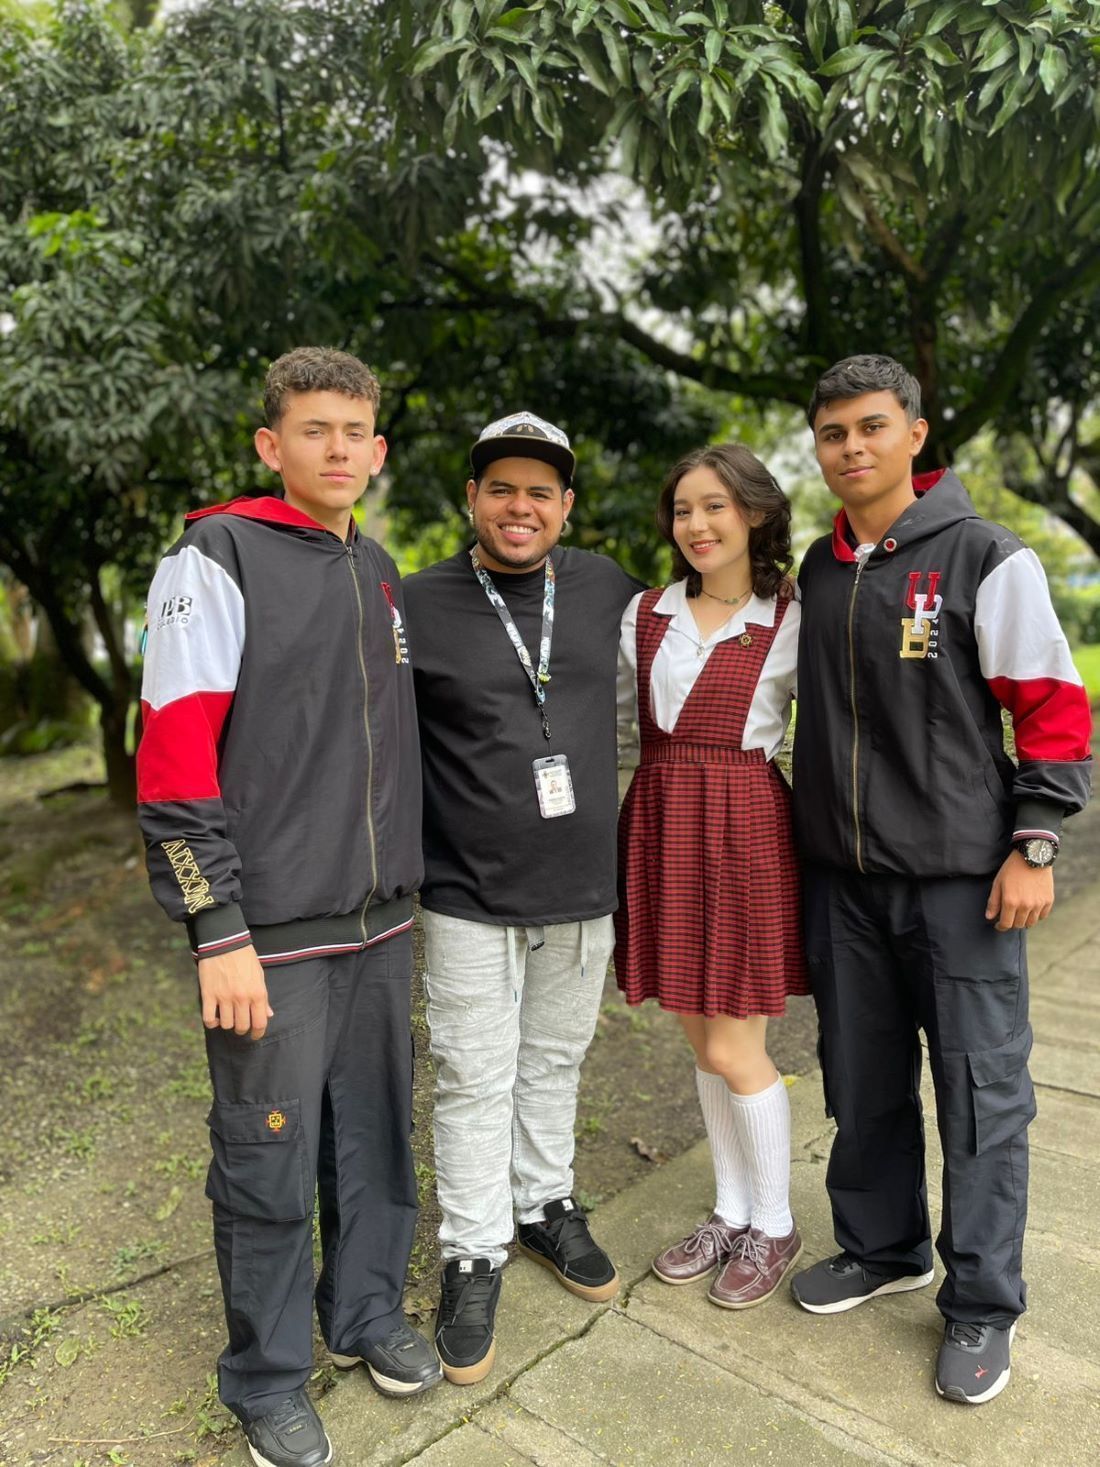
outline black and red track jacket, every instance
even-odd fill
[[[1004,862],[1012,840],[1039,834],[1058,840],[1063,817],[1084,807],[1091,787],[1090,711],[1037,558],[1012,532],[979,516],[958,478],[948,470],[916,478],[917,497],[860,565],[843,509],[831,534],[810,546],[798,575],[802,604],[793,774],[796,835],[804,860],[864,872],[926,877],[992,873]],[[1011,714],[1018,766],[1004,753],[1002,707]]]
[[[161,562],[150,590],[143,688],[144,732],[137,755],[139,812],[153,892],[170,917],[187,923],[196,958],[227,952],[252,942],[265,965],[354,950],[408,928],[412,920],[412,895],[422,879],[420,759],[412,680],[397,571],[386,551],[354,529],[347,544],[280,498],[248,498],[189,514],[186,531]]]

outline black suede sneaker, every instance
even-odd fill
[[[488,1374],[495,1357],[495,1314],[501,1288],[501,1271],[484,1258],[465,1258],[447,1261],[442,1273],[440,1302],[435,1325],[435,1341],[444,1376],[454,1384],[467,1385],[478,1382]]]
[[[847,1311],[877,1296],[920,1289],[932,1281],[934,1272],[916,1273],[866,1267],[849,1253],[843,1252],[797,1274],[791,1284],[792,1294],[797,1303],[810,1312],[828,1314]]]
[[[935,1380],[936,1391],[944,1398],[970,1405],[982,1404],[999,1394],[1010,1381],[1010,1350],[1016,1327],[1015,1323],[1007,1328],[948,1321],[937,1361]]]
[[[395,1325],[381,1341],[364,1348],[361,1355],[349,1356],[329,1352],[333,1363],[341,1369],[352,1368],[360,1363],[365,1364],[372,1381],[383,1395],[400,1397],[424,1392],[442,1381],[442,1372],[438,1356],[429,1341],[411,1328],[407,1322],[401,1321]]]
[[[620,1286],[619,1276],[607,1255],[592,1238],[583,1211],[571,1197],[546,1203],[544,1221],[518,1225],[518,1247],[525,1255],[554,1272],[566,1289],[580,1297],[593,1302],[607,1301],[616,1294]]]
[[[305,1390],[301,1389],[289,1395],[270,1411],[243,1425],[250,1455],[257,1467],[324,1467],[332,1461],[333,1453],[331,1443]]]

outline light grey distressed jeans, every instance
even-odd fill
[[[444,1260],[477,1255],[501,1266],[514,1231],[513,1208],[521,1223],[542,1219],[545,1203],[572,1194],[574,1133],[579,1069],[595,1029],[613,938],[612,917],[544,927],[501,927],[424,911],[427,1011],[436,1075],[434,1130],[438,1196],[443,1214],[439,1237]]]

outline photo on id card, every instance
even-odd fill
[[[573,813],[576,807],[571,777],[566,755],[558,754],[533,760],[533,769],[540,813],[543,818],[552,818]]]

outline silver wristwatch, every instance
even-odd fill
[[[1058,854],[1058,844],[1052,840],[1040,837],[1033,837],[1013,842],[1013,849],[1021,854],[1026,863],[1033,868],[1046,868],[1052,866]]]

